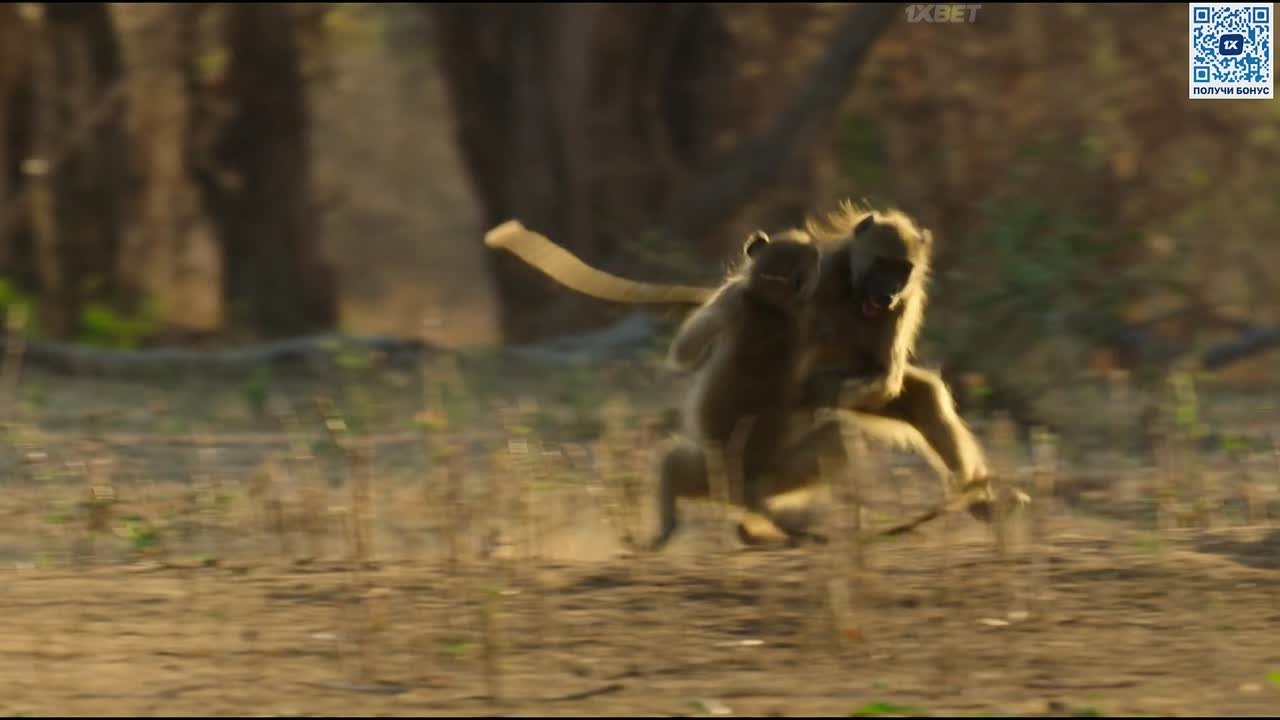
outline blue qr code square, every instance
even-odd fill
[[[1273,85],[1272,6],[1268,3],[1191,3],[1190,45],[1191,97],[1272,97]]]

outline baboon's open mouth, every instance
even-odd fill
[[[874,318],[878,317],[886,311],[888,307],[872,298],[865,298],[861,305],[861,311],[865,318]]]

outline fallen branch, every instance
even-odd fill
[[[1235,339],[1213,347],[1201,355],[1200,364],[1203,369],[1211,370],[1217,369],[1254,355],[1280,346],[1280,328],[1270,328],[1268,329],[1255,329],[1245,333]]]
[[[159,372],[240,373],[262,367],[278,367],[298,371],[327,371],[341,366],[344,354],[361,353],[378,355],[378,364],[402,365],[448,351],[423,340],[390,336],[348,336],[333,334],[280,339],[238,348],[203,350],[173,348],[113,349],[66,342],[22,340],[11,337],[0,338],[0,353],[13,345],[21,346],[23,364],[62,374],[93,376],[143,376]],[[534,344],[501,348],[499,354],[513,359],[553,365],[570,365],[630,358],[648,347],[659,330],[656,320],[649,315],[636,313],[612,326],[596,332],[555,338]]]
[[[306,336],[266,342],[243,348],[208,350],[165,348],[129,350],[112,349],[58,341],[26,341],[23,350],[24,362],[50,371],[68,374],[118,376],[160,371],[221,371],[238,372],[258,367],[284,364],[309,365],[336,363],[338,353],[345,351],[379,352],[392,359],[429,354],[437,349],[421,340],[379,337]],[[7,348],[13,339],[2,338],[0,348]]]

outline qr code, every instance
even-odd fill
[[[1268,99],[1273,97],[1273,67],[1272,26],[1273,7],[1271,3],[1190,3],[1190,98],[1257,98]]]

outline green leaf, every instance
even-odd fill
[[[853,712],[850,717],[862,717],[905,716],[927,716],[928,713],[920,709],[908,706],[900,706],[889,703],[876,702],[865,705]]]

